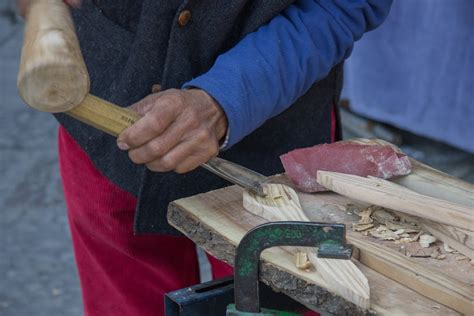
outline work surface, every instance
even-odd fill
[[[404,286],[357,262],[360,269],[366,276],[369,282],[371,295],[371,311],[361,311],[354,305],[327,291],[325,283],[315,270],[306,271],[295,268],[294,255],[289,249],[273,248],[262,253],[261,280],[277,290],[282,291],[294,299],[323,314],[345,314],[349,315],[371,313],[391,315],[457,315],[458,313]],[[218,258],[232,264],[234,258],[236,245],[249,229],[265,222],[262,218],[252,215],[242,207],[242,189],[233,186],[183,199],[171,203],[168,213],[169,222],[203,248]],[[417,267],[427,268],[423,273],[429,282],[447,282],[455,297],[469,297],[472,293],[471,285],[473,281],[472,268],[468,261],[454,264],[451,260],[441,261],[429,258],[416,259],[398,255],[394,249],[390,250],[388,242],[374,240],[373,238],[354,232],[348,227],[348,237],[358,234],[357,239],[361,242],[366,242],[378,249],[386,249],[400,261],[400,265],[407,264],[410,271],[403,271],[406,275],[416,281],[419,277]],[[312,194],[301,194],[299,196],[306,213],[311,220],[321,222],[341,222],[345,223],[356,222],[359,217],[349,211],[346,206],[357,203],[334,193]],[[423,285],[419,291],[423,292]]]

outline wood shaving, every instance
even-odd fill
[[[430,257],[435,258],[436,258],[440,255],[439,248],[436,248],[430,255]]]
[[[467,257],[462,255],[460,256],[456,256],[455,259],[457,261],[467,260],[469,258]]]
[[[437,256],[436,259],[440,260],[444,260],[446,257],[446,255],[445,254],[441,254]]]
[[[388,221],[384,224],[390,229],[396,231],[400,230],[404,230],[405,233],[417,233],[421,230],[415,226],[417,225],[415,224],[409,225],[405,224],[401,224],[396,222],[390,221]]]
[[[385,240],[396,240],[400,239],[400,237],[390,230],[388,230],[385,226],[381,225],[378,228],[370,230],[369,233],[371,235],[374,237],[379,238]]]
[[[312,266],[312,264],[309,259],[307,253],[303,252],[297,252],[295,255],[295,264],[297,268],[303,270],[307,270],[311,268]]]
[[[354,223],[352,226],[353,230],[359,232],[367,230],[374,227],[373,220],[371,217],[371,215],[373,211],[370,206],[355,213],[361,217],[358,223]]]
[[[431,257],[431,254],[432,250],[430,249],[423,248],[417,247],[412,248],[414,249],[407,248],[405,253],[408,257],[423,258],[427,258]],[[410,244],[413,245],[418,245],[416,244]]]
[[[353,230],[356,231],[360,232],[365,231],[369,229],[374,227],[374,224],[372,223],[364,224],[358,223],[354,223],[352,226]]]
[[[449,246],[447,243],[444,243],[443,246],[444,251],[448,253],[450,253],[454,252],[454,249],[450,247]]]
[[[426,234],[419,236],[419,243],[421,247],[426,248],[430,247],[431,244],[436,241],[436,238],[434,236]]]
[[[369,207],[360,211],[358,215],[362,218],[358,221],[360,222],[358,223],[365,224],[373,223],[373,218],[372,220],[371,215],[373,211],[370,207]]]
[[[424,234],[423,230],[422,232],[421,230],[420,232],[415,235],[415,236],[411,238],[413,242],[414,241],[417,241],[422,234]]]
[[[371,206],[373,210],[372,217],[375,220],[379,223],[381,224],[385,224],[387,222],[392,222],[397,220],[398,219],[396,216],[389,212],[384,209],[384,208],[376,206]]]

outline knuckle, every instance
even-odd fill
[[[155,160],[149,163],[145,164],[148,169],[154,172],[164,172],[169,171],[169,170],[165,168],[159,159],[157,160]]]
[[[214,142],[214,143],[211,144],[208,148],[208,152],[211,157],[213,157],[217,156],[219,152],[219,148],[218,144]]]
[[[200,130],[196,132],[196,139],[200,142],[208,142],[211,138],[211,133],[206,129],[200,129]]]
[[[196,113],[194,113],[190,112],[187,118],[187,123],[189,127],[189,128],[194,129],[198,128],[200,124],[200,122]]]
[[[142,162],[139,155],[134,151],[129,151],[128,154],[129,158],[133,163],[138,164],[142,163]]]
[[[147,163],[146,166],[148,169],[154,172],[158,172],[162,171],[159,167],[155,162],[150,162],[152,163]]]
[[[174,170],[176,166],[175,160],[169,157],[165,156],[166,157],[163,157],[159,160],[160,164],[163,168],[164,169],[168,171]]]
[[[164,149],[162,143],[158,141],[151,141],[148,146],[148,150],[150,155],[156,157],[160,157],[164,155]]]
[[[182,165],[178,166],[177,166],[175,170],[176,173],[181,174],[187,173],[190,170],[185,166],[180,166]]]
[[[185,98],[183,94],[180,90],[171,91],[173,92],[168,95],[168,100],[175,105],[177,104],[179,105],[183,105],[185,102]]]
[[[155,131],[159,130],[162,125],[164,124],[163,119],[161,116],[156,113],[153,113],[152,116],[152,124],[149,124],[149,128],[154,131]]]

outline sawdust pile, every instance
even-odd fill
[[[447,254],[459,255],[455,260],[464,260],[468,258],[459,254],[457,251],[451,248],[446,244],[440,243],[435,237],[428,233],[423,231],[416,223],[400,217],[394,213],[381,207],[374,205],[361,209],[349,204],[348,210],[358,215],[361,219],[352,225],[353,230],[361,233],[366,236],[370,236],[377,239],[391,241],[395,244],[400,244],[399,251],[409,257],[428,258],[430,257],[436,259],[441,260],[445,259]]]

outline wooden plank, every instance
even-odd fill
[[[397,184],[381,179],[372,177],[366,178],[358,176],[325,171],[318,171],[318,183],[333,191],[348,197],[403,212],[408,214],[417,216],[470,231],[474,230],[474,207],[468,207],[444,200],[420,194]]]
[[[367,279],[351,260],[341,260],[318,258],[314,250],[307,253],[307,257],[333,291],[351,302],[364,309],[368,309],[370,305],[370,291]],[[285,185],[279,184],[267,184],[265,187],[266,197],[261,197],[249,192],[244,191],[243,196],[243,205],[245,209],[255,215],[259,216],[268,221],[309,221],[300,204],[297,193],[291,188]]]
[[[242,189],[235,186],[175,201],[170,204],[168,215],[169,222],[199,245],[220,259],[232,264],[236,246],[245,233],[251,228],[263,223],[263,219],[245,211],[242,205]],[[276,290],[281,291],[309,307],[324,314],[351,315],[358,315],[367,313],[356,306],[325,290],[328,286],[316,270],[306,271],[295,268],[294,260],[294,252],[290,253],[287,249],[274,248],[264,251],[262,258],[261,273],[262,281],[268,284]],[[369,281],[371,296],[371,312],[375,312],[380,315],[458,315],[455,311],[429,299],[386,277],[360,264],[356,264]],[[353,219],[345,210],[344,204],[351,201],[332,193],[325,193],[321,199],[309,194],[299,195],[301,203],[308,217],[313,221],[340,222],[346,222]],[[469,283],[469,274],[461,276]]]

